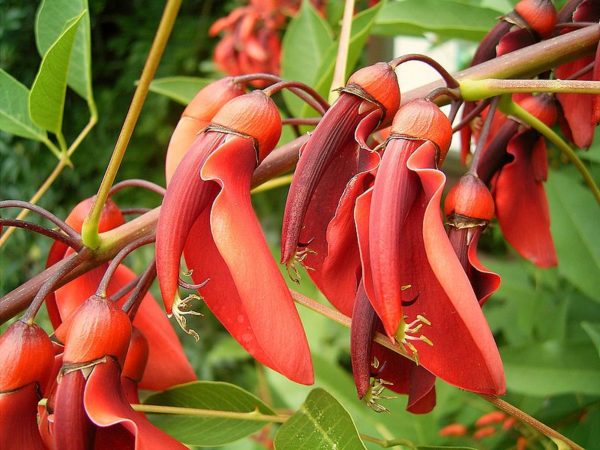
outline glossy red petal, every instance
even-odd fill
[[[123,426],[135,439],[135,450],[187,449],[186,447],[173,438],[151,424],[144,415],[132,409],[124,395],[120,382],[120,369],[116,361],[110,358],[105,362],[95,366],[86,383],[83,401],[87,414],[91,421],[99,427],[106,428],[116,426]],[[116,432],[121,433],[122,429]]]
[[[550,230],[550,218],[547,199],[541,179],[536,179],[536,174],[540,174],[540,162],[536,162],[537,158],[546,159],[546,152],[545,141],[534,132],[525,132],[513,138],[509,143],[507,151],[514,157],[513,161],[504,166],[497,179],[495,188],[496,214],[504,236],[511,245],[524,257],[540,267],[550,267],[557,264],[557,258]]]
[[[466,275],[447,237],[440,213],[440,201],[445,182],[445,174],[435,169],[436,148],[427,142],[414,152],[408,162],[408,168],[418,175],[423,189],[420,193],[407,219],[402,236],[405,241],[401,272],[418,297],[415,302],[404,307],[407,322],[413,321],[419,314],[429,320],[432,325],[424,325],[415,337],[421,334],[427,337],[434,345],[418,340],[411,341],[417,350],[420,364],[429,371],[451,384],[470,391],[499,395],[505,392],[505,381],[501,360],[491,332]]]
[[[46,448],[39,433],[37,425],[37,405],[40,398],[34,382],[15,391],[4,393],[0,393],[0,449],[5,450],[45,450]]]
[[[480,237],[480,233],[476,232],[468,245],[468,259],[472,269],[470,276],[471,283],[480,305],[483,305],[494,292],[500,287],[501,281],[501,277],[496,273],[484,266],[480,261],[477,254],[477,245]]]
[[[200,169],[208,157],[225,140],[226,134],[209,132],[198,136],[182,161],[177,168],[164,198],[156,230],[156,260],[157,274],[163,300],[168,314],[172,313],[172,305],[177,295],[180,270],[180,260],[187,237],[187,233],[198,216],[214,196],[216,187],[203,181],[200,176]]]
[[[251,205],[250,192],[251,177],[256,164],[256,154],[252,141],[241,137],[232,137],[228,144],[220,147],[207,161],[202,170],[203,179],[218,185],[221,189],[211,208],[209,220],[204,213],[192,228],[185,252],[186,259],[195,279],[210,280],[201,292],[206,303],[232,335],[254,356],[270,367],[295,381],[306,384],[314,382],[309,349],[301,322],[288,289],[271,254]]]

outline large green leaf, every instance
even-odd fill
[[[479,41],[494,25],[499,15],[498,11],[491,9],[468,4],[454,0],[402,0],[402,1],[389,1],[378,16],[373,32],[375,34],[396,36],[397,35],[414,35],[421,36],[427,32],[436,33],[446,38],[459,38]]]
[[[512,391],[535,396],[546,396],[573,393],[600,395],[600,359],[595,348],[587,342],[564,342],[553,341],[540,344],[532,344],[525,346],[500,349],[505,368],[508,388]]]
[[[43,0],[38,11],[35,27],[36,42],[39,53],[43,56],[68,26],[72,18],[81,15],[82,17],[76,33],[70,58],[67,83],[75,92],[88,101],[93,98],[91,76],[91,50],[90,23],[87,0]]]
[[[86,13],[84,12],[74,19],[48,50],[43,58],[29,95],[29,109],[32,120],[38,125],[47,130],[57,133],[61,130],[66,91],[69,62],[78,26]]]
[[[561,274],[592,299],[600,302],[600,294],[598,290],[598,280],[600,280],[600,241],[598,237],[598,226],[600,222],[600,209],[589,191],[581,184],[577,173],[573,171],[551,171],[546,187],[551,213],[551,229],[557,251],[559,263],[558,269]]]
[[[220,382],[193,382],[178,386],[161,393],[155,394],[146,399],[145,404],[173,406],[177,407],[251,413],[256,411],[262,414],[269,415],[275,414],[270,408],[259,399],[250,393],[234,385]],[[251,420],[175,415],[149,415],[155,425],[187,445],[207,447],[224,445],[242,438],[256,432],[269,422]]]
[[[600,323],[581,322],[581,326],[586,332],[594,344],[600,355]]]
[[[319,75],[319,70],[328,50],[334,43],[331,30],[328,24],[318,13],[308,0],[304,0],[299,13],[289,24],[283,39],[282,47],[281,66],[282,78],[300,81],[312,86]],[[304,103],[292,94],[285,92],[286,104],[295,115],[299,115]]]
[[[280,450],[321,450],[366,449],[359,436],[355,425],[350,415],[334,397],[322,389],[316,389],[311,392],[302,406],[291,418],[286,421],[275,436],[275,449]]]
[[[29,90],[22,84],[5,71],[0,68],[0,130],[19,136],[40,141],[46,137],[46,133],[32,122],[29,114],[28,105]]]
[[[200,90],[214,80],[202,78],[181,76],[175,76],[156,79],[151,82],[150,91],[167,97],[183,105],[187,105]]]

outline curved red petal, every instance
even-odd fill
[[[542,181],[540,177],[544,171],[540,167],[544,165],[539,160],[546,161],[546,148],[544,139],[534,132],[525,132],[513,138],[508,145],[507,150],[515,159],[503,167],[497,179],[494,193],[496,205],[496,214],[502,231],[507,241],[524,257],[540,267],[550,267],[557,264],[557,258],[550,230],[550,218],[548,204]]]
[[[86,383],[83,401],[87,414],[91,421],[99,427],[106,428],[119,425],[126,429],[135,439],[135,450],[186,449],[186,447],[173,438],[151,424],[144,415],[133,410],[125,397],[120,382],[120,369],[118,363],[109,357],[106,362],[96,365],[93,369]],[[115,431],[120,434],[122,430]]]
[[[37,423],[37,406],[39,399],[36,383],[32,383],[14,391],[4,393],[0,393],[0,448],[3,450],[45,450],[46,448],[39,433]]]
[[[202,169],[203,180],[215,180],[222,189],[213,203],[208,223],[204,214],[195,224],[186,245],[185,255],[194,277],[211,280],[202,290],[205,302],[229,331],[250,353],[270,367],[295,381],[306,384],[314,382],[309,349],[301,322],[288,289],[271,254],[251,205],[250,192],[251,177],[256,164],[256,154],[252,141],[239,137],[232,137],[228,144],[220,147],[207,161]]]
[[[500,287],[501,281],[501,277],[500,276],[483,265],[480,261],[477,254],[477,245],[480,237],[480,233],[476,232],[468,245],[467,256],[468,254],[468,260],[472,268],[470,278],[473,288],[480,305],[483,305],[494,292]]]
[[[208,157],[224,140],[226,135],[221,133],[209,132],[198,136],[177,168],[169,185],[163,201],[156,231],[156,260],[157,274],[164,304],[168,313],[172,313],[172,306],[178,291],[178,284],[180,269],[180,261],[187,237],[187,233],[202,210],[208,206],[210,201],[215,196],[215,186],[204,182],[200,176],[200,169]]]
[[[424,325],[415,337],[421,334],[427,337],[434,345],[418,340],[411,341],[417,350],[420,364],[435,375],[458,387],[475,392],[499,395],[505,392],[505,382],[502,364],[494,339],[467,277],[448,239],[440,214],[441,195],[445,184],[445,175],[435,168],[436,149],[431,143],[427,142],[414,152],[408,162],[408,168],[418,175],[423,189],[410,212],[403,230],[403,237],[407,244],[404,248],[402,271],[419,297],[417,301],[403,308],[409,322],[420,315],[430,321],[432,325]]]

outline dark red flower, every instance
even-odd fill
[[[273,260],[250,201],[251,176],[256,166],[275,146],[281,133],[281,118],[274,102],[260,90],[230,100],[217,114],[209,127],[199,134],[176,171],[166,193],[157,227],[156,260],[160,287],[167,311],[174,314],[184,329],[197,338],[195,331],[187,329],[184,315],[190,313],[188,301],[178,297],[179,264],[182,250],[195,283],[208,281],[201,291],[204,301],[220,321],[248,352],[261,362],[295,381],[310,384],[313,380],[312,367],[306,337],[290,294],[276,264]]]
[[[402,107],[394,119],[391,136],[387,144],[372,188],[360,196],[356,203],[355,216],[361,255],[365,291],[389,337],[400,342],[422,367],[448,382],[464,389],[482,393],[501,394],[505,389],[504,373],[496,345],[469,281],[449,241],[440,216],[439,207],[446,176],[436,168],[443,160],[448,149],[452,133],[449,121],[436,105],[426,100],[415,100]]]

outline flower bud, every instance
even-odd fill
[[[465,174],[451,189],[448,193],[445,200],[445,212],[447,216],[455,214],[465,217],[487,221],[491,220],[494,214],[494,203],[492,195],[485,184],[477,177],[471,174]]]
[[[258,147],[257,152],[258,162],[262,161],[275,147],[280,137],[282,126],[280,114],[273,100],[260,90],[255,90],[250,93],[234,98],[224,105],[215,116],[212,122],[213,124],[225,127],[235,132],[254,138]]]
[[[468,430],[466,426],[462,424],[458,423],[453,423],[444,427],[439,431],[439,435],[447,437],[450,436],[457,437],[464,436]]]
[[[558,116],[558,110],[555,102],[553,96],[542,94],[540,95],[536,95],[528,96],[519,101],[520,106],[536,117],[546,125],[548,126],[552,126],[556,123]]]
[[[448,151],[452,137],[452,127],[449,120],[436,104],[430,101],[423,99],[417,99],[408,103],[401,108],[395,116],[392,125],[392,134],[395,134],[416,139],[428,140],[436,144],[440,151],[439,160],[438,164],[442,163]]]
[[[198,121],[205,122],[207,125],[217,113],[228,101],[245,93],[243,87],[236,83],[234,77],[227,77],[210,83],[199,91],[190,102],[183,112],[182,116],[192,118]]]
[[[387,63],[382,62],[360,69],[350,76],[347,85],[349,87],[356,85],[384,108],[382,123],[387,124],[391,121],[394,115],[399,109],[401,96],[397,77],[393,67]],[[354,90],[353,94],[357,94]]]
[[[77,364],[90,362],[108,355],[114,357],[122,363],[127,352],[131,335],[131,323],[127,314],[119,308],[116,303],[93,295],[85,301],[69,319],[65,342],[65,348],[63,360],[67,364]]]
[[[46,332],[35,324],[30,325],[21,321],[15,321],[0,337],[0,393],[12,391],[32,383],[38,383],[43,387],[53,366],[54,359],[54,353],[52,344]]]
[[[515,7],[514,9],[527,23],[531,28],[541,36],[545,37],[551,34],[557,22],[557,12],[554,6],[550,0],[521,0]]]
[[[136,328],[133,327],[130,341],[122,371],[122,376],[137,382],[141,381],[147,363],[149,352],[149,347],[148,342],[144,335]]]

